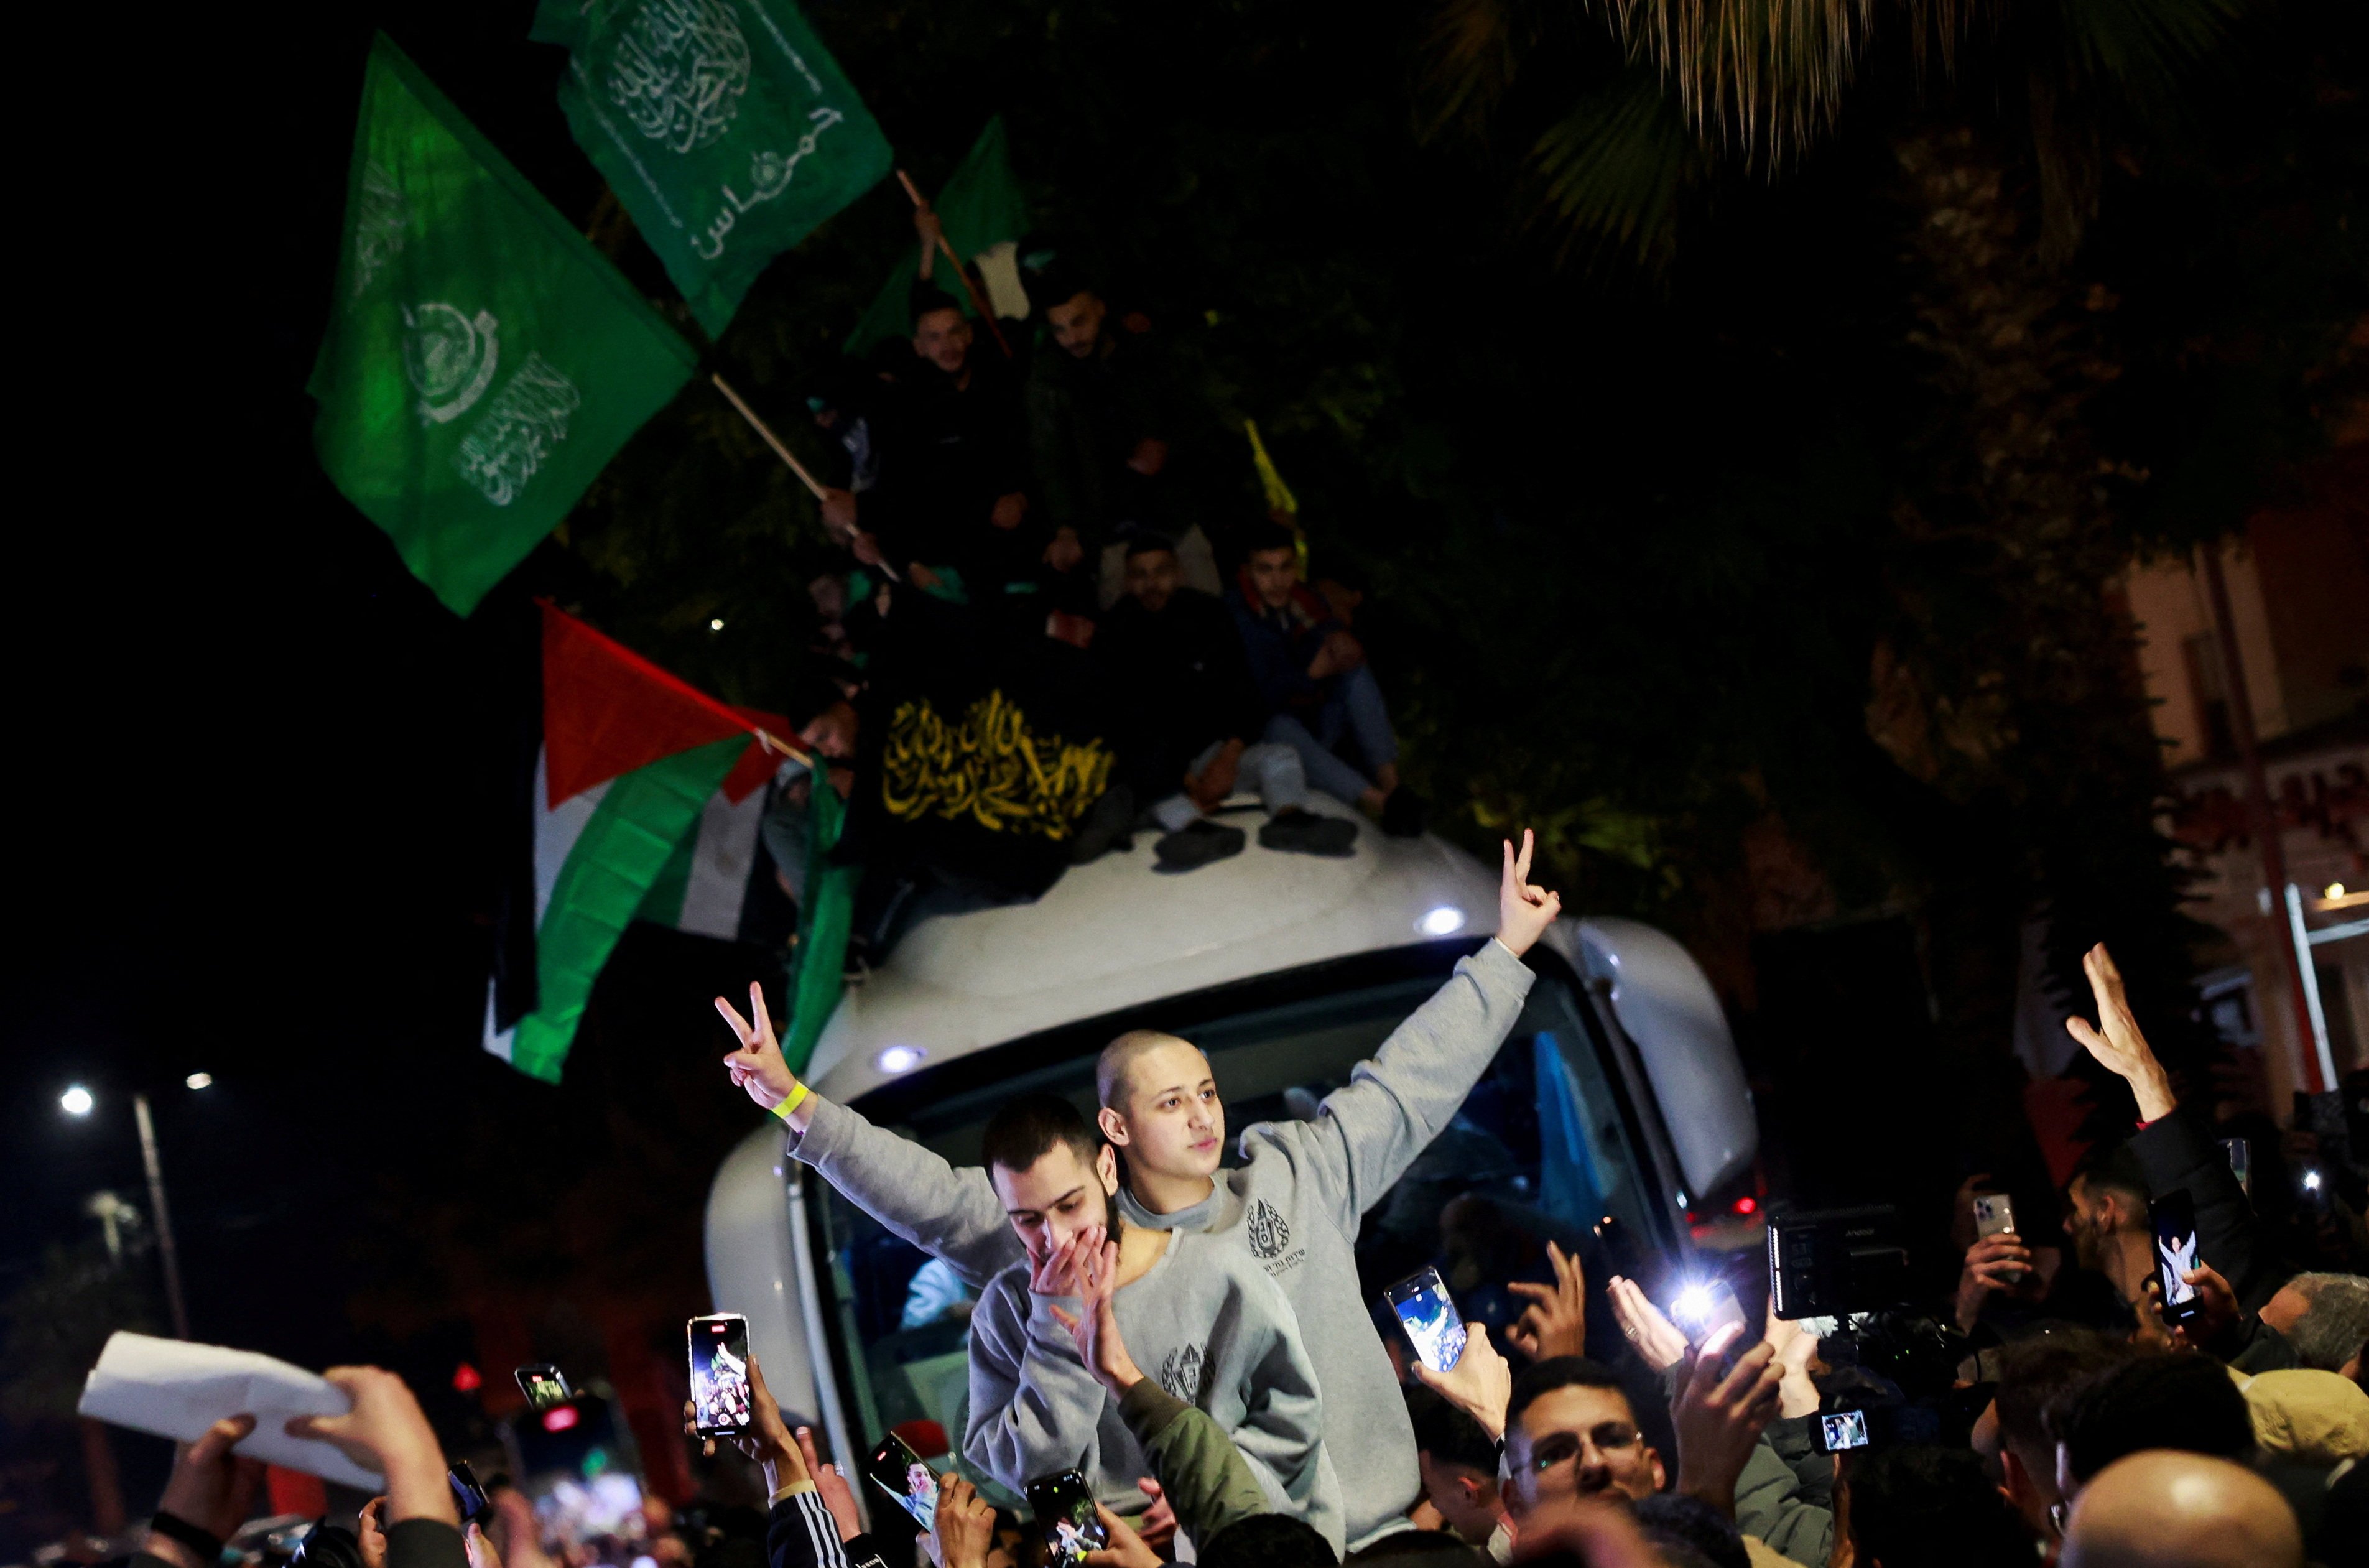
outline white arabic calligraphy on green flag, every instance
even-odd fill
[[[576,140],[627,209],[704,327],[720,335],[751,284],[774,258],[882,178],[891,166],[892,154],[876,121],[790,0],[542,0],[531,36],[572,52],[557,94]]]
[[[346,223],[333,307],[308,386],[319,405],[314,438],[322,466],[342,493],[392,538],[404,563],[455,613],[465,614],[561,521],[615,452],[681,388],[696,360],[691,349],[382,33],[374,41],[364,77],[350,166]]]

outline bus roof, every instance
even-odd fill
[[[1436,938],[1494,930],[1497,876],[1464,853],[1433,837],[1391,839],[1363,819],[1354,855],[1333,860],[1263,849],[1255,841],[1262,816],[1254,812],[1223,818],[1252,836],[1242,854],[1176,876],[1156,871],[1151,832],[1138,832],[1133,848],[1071,869],[1037,902],[922,920],[903,939],[884,967],[848,990],[817,1047],[808,1074],[819,1091],[844,1104],[915,1067],[934,1066],[1042,1029],[1299,966]],[[1311,808],[1349,818],[1348,809],[1320,800]]]

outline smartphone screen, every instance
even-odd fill
[[[448,1482],[454,1495],[456,1508],[464,1524],[481,1519],[490,1512],[490,1498],[466,1461],[455,1461],[448,1469]]]
[[[1025,1488],[1026,1498],[1047,1539],[1051,1568],[1078,1568],[1088,1553],[1108,1545],[1107,1534],[1097,1515],[1093,1496],[1081,1471],[1072,1470],[1028,1482]]]
[[[688,1324],[690,1388],[695,1410],[695,1429],[702,1436],[732,1436],[749,1429],[752,1416],[748,1368],[748,1333],[746,1318],[737,1314],[719,1314],[691,1319]]]
[[[1680,1291],[1671,1302],[1668,1314],[1673,1323],[1686,1333],[1689,1345],[1700,1349],[1722,1327],[1745,1324],[1747,1321],[1733,1288],[1723,1279],[1689,1287]]]
[[[1976,1196],[1972,1200],[1977,1239],[1986,1238],[1995,1234],[2016,1232],[2016,1224],[2010,1197],[2003,1194]]]
[[[541,1364],[518,1368],[513,1371],[519,1386],[532,1409],[541,1412],[569,1402],[574,1396],[561,1370],[555,1365]]]
[[[2198,1307],[2197,1289],[2181,1276],[2200,1266],[2192,1202],[2189,1194],[2183,1190],[2161,1194],[2150,1203],[2150,1211],[2165,1319],[2175,1324],[2192,1316]]]
[[[933,1528],[934,1510],[938,1494],[937,1476],[903,1439],[892,1433],[884,1437],[865,1461],[865,1475],[907,1514],[920,1531],[926,1533]]]
[[[1818,1416],[1817,1427],[1818,1448],[1820,1452],[1831,1453],[1870,1447],[1871,1438],[1867,1415],[1864,1411],[1845,1411]]]
[[[1387,1288],[1384,1297],[1402,1325],[1423,1365],[1436,1372],[1443,1372],[1457,1365],[1467,1342],[1467,1331],[1436,1268],[1427,1268]]]

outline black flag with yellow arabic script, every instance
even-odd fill
[[[1115,757],[1102,716],[1110,711],[1093,663],[1082,650],[1049,636],[1012,639],[985,634],[969,610],[909,591],[900,594],[871,665],[853,817],[866,856],[886,864],[920,863],[948,882],[998,898],[1034,898],[1059,879],[1080,820],[1113,781]]]

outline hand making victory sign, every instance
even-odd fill
[[[715,1005],[739,1042],[739,1047],[723,1059],[736,1087],[743,1088],[760,1107],[770,1111],[793,1096],[800,1083],[784,1059],[760,983],[751,982],[750,990],[750,1015],[746,1018],[723,997],[715,998]],[[793,1130],[802,1133],[811,1112],[802,1104],[787,1118]]]
[[[1526,953],[1561,914],[1560,895],[1528,882],[1534,849],[1534,834],[1525,828],[1518,854],[1510,841],[1504,841],[1504,865],[1500,893],[1499,925],[1496,939],[1517,957]]]

